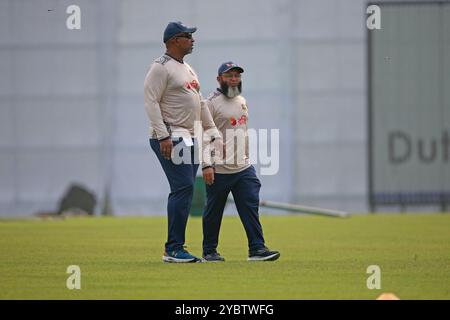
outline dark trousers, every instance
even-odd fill
[[[207,196],[207,202],[204,209],[203,216],[203,254],[207,254],[215,251],[218,245],[219,233],[224,209],[229,192],[232,192],[237,210],[247,235],[249,250],[251,251],[259,249],[265,246],[261,224],[260,224],[258,211],[259,207],[259,193],[261,184],[256,175],[255,168],[252,166],[240,172],[232,174],[215,174],[215,178],[214,183],[210,186],[206,186]]]
[[[191,154],[190,160],[185,163],[176,164],[171,160],[167,160],[161,155],[159,141],[156,139],[150,139],[150,144],[158,159],[164,171],[170,186],[170,193],[168,197],[167,211],[168,217],[168,238],[165,247],[166,252],[182,249],[185,242],[185,232],[190,209],[192,203],[195,178],[198,168],[198,161],[194,162],[196,153],[194,151],[197,147],[197,143],[194,139],[194,146],[187,147],[181,138],[173,142],[175,148],[178,144],[182,144],[180,155],[182,156],[185,151]]]

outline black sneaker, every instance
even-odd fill
[[[212,253],[208,253],[210,254],[203,255],[203,259],[207,261],[208,262],[222,262],[226,260],[219,254],[220,253],[214,252]]]
[[[255,251],[249,252],[248,262],[249,261],[272,261],[276,260],[280,257],[280,253],[277,251],[272,251],[267,248],[262,248]]]

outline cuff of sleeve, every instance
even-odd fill
[[[170,134],[169,136],[159,139],[158,140],[158,141],[162,141],[166,140],[170,138]]]

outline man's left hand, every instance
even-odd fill
[[[202,170],[203,172],[203,178],[206,184],[208,185],[212,185],[214,182],[214,169],[212,167],[208,167],[208,168]]]

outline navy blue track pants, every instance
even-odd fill
[[[150,139],[150,144],[152,149],[155,153],[164,171],[170,186],[170,193],[168,197],[167,211],[168,217],[168,238],[165,247],[166,252],[182,249],[185,242],[185,234],[187,222],[192,203],[195,179],[199,164],[194,151],[197,147],[197,141],[193,139],[194,145],[190,147],[186,146],[181,138],[173,142],[175,148],[180,143],[184,145],[180,148],[180,155],[183,156],[183,152],[190,152],[190,160],[185,163],[175,164],[172,160],[168,160],[163,157],[160,151],[159,141],[156,139]]]
[[[206,186],[207,196],[207,201],[203,213],[203,254],[207,254],[215,251],[218,245],[219,233],[224,209],[229,193],[232,193],[238,213],[244,227],[247,236],[249,249],[251,251],[265,247],[262,228],[259,219],[259,193],[261,184],[256,175],[255,168],[251,166],[241,172],[230,174],[220,174],[216,173],[214,182],[211,186]]]

